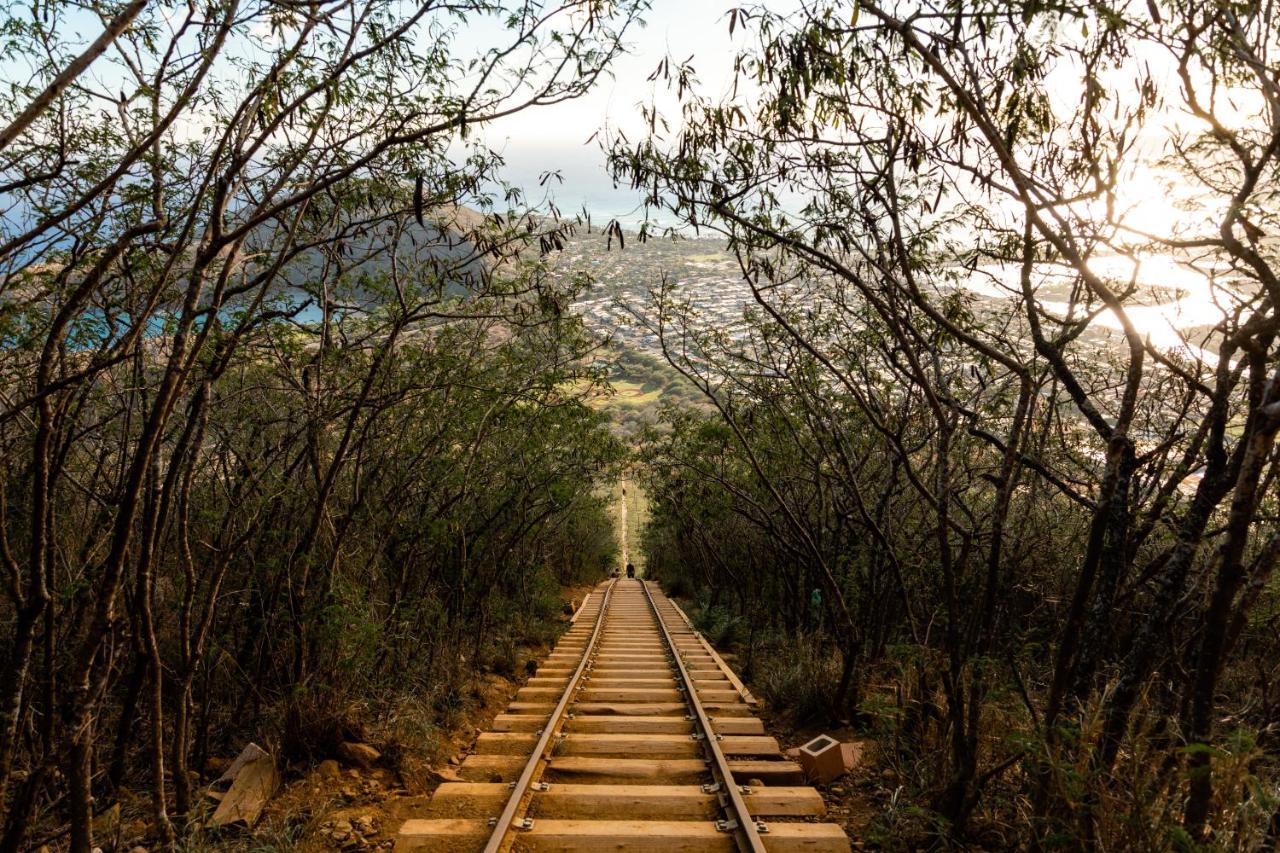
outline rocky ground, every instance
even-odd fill
[[[813,784],[826,801],[828,820],[841,824],[856,850],[876,847],[867,841],[868,831],[881,808],[879,804],[885,797],[892,795],[892,779],[886,778],[875,769],[875,744],[850,726],[819,728],[798,725],[786,715],[766,709],[760,714],[769,733],[777,738],[786,753],[821,735],[826,735],[842,743],[855,744],[856,763],[847,774],[826,784]]]
[[[393,848],[400,825],[422,808],[439,783],[457,780],[452,769],[469,753],[478,734],[488,728],[493,718],[504,709],[529,674],[523,670],[507,677],[493,672],[478,676],[471,688],[468,707],[451,728],[440,730],[429,751],[388,750],[371,735],[368,743],[343,741],[332,756],[302,770],[291,768],[250,829],[240,826],[211,827],[211,818],[217,803],[206,797],[196,822],[180,839],[183,853],[294,851],[305,853],[339,850],[349,853]],[[126,794],[98,819],[95,835],[101,853],[148,853],[148,838],[154,835],[148,822],[149,802]],[[210,759],[203,786],[207,789],[215,778],[234,763],[232,757]],[[571,612],[590,589],[565,589],[566,612]],[[32,853],[57,853],[59,838],[51,838]],[[523,656],[536,661],[547,649],[522,649]]]
[[[488,728],[494,716],[502,711],[528,676],[524,671],[509,677],[491,673],[481,676],[473,687],[471,707],[455,727],[447,731],[434,756],[401,754],[392,759],[383,755],[377,743],[343,743],[332,757],[286,779],[251,831],[229,827],[220,830],[192,832],[183,845],[184,851],[264,851],[287,850],[309,853],[338,850],[350,853],[391,849],[402,822],[419,813],[437,786],[446,781],[458,781],[453,769],[469,753],[478,734]],[[896,781],[875,768],[874,747],[852,728],[819,729],[797,725],[785,715],[766,711],[762,715],[769,730],[786,749],[797,747],[821,733],[858,746],[859,760],[850,773],[825,785],[816,785],[826,801],[831,819],[843,825],[857,850],[876,846],[867,840],[872,823],[885,801],[892,798]],[[145,819],[122,820],[119,806],[106,815],[98,835],[106,852],[147,853],[137,840],[147,836]],[[146,814],[145,802],[125,805],[125,815]],[[566,591],[566,603],[580,602],[586,590]],[[211,770],[218,774],[232,762],[226,758],[212,763]],[[545,649],[529,649],[529,656],[536,659]]]

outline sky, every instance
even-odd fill
[[[643,27],[632,28],[627,35],[628,53],[615,63],[611,77],[602,79],[591,93],[581,99],[521,113],[488,128],[485,142],[506,157],[508,181],[526,187],[531,194],[551,191],[561,212],[569,215],[587,205],[595,222],[617,218],[626,224],[641,219],[639,196],[628,188],[614,190],[598,140],[588,142],[593,133],[607,126],[638,131],[641,126],[639,105],[649,99],[656,84],[647,80],[664,56],[680,62],[692,56],[701,83],[713,91],[724,90],[729,84],[734,47],[741,44],[741,30],[731,39],[726,15],[736,4],[730,0],[654,0]],[[546,171],[559,171],[564,182],[539,188],[539,178]]]

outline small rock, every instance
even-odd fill
[[[748,780],[748,786],[753,788],[764,787],[765,783],[761,779],[757,778],[753,778]]]
[[[331,759],[327,759],[319,763],[317,770],[320,776],[327,779],[338,779],[341,775],[341,770],[337,761]]]
[[[463,782],[456,772],[447,768],[439,770],[431,769],[425,770],[423,774],[428,784],[442,784],[448,782]]]
[[[449,765],[459,765],[461,762],[458,756],[454,755],[456,756],[451,756],[448,760]]]
[[[274,795],[280,784],[279,773],[273,757],[256,744],[249,742],[220,778],[212,783],[208,790],[209,797],[218,801],[218,806],[210,819],[211,825],[252,827],[260,816],[268,800]]]
[[[353,822],[353,827],[363,835],[367,835],[375,833],[376,829],[376,823],[374,817],[369,814],[358,816]]]
[[[146,847],[139,845],[131,849],[130,853],[149,853]]]
[[[381,758],[381,754],[375,749],[367,744],[343,741],[339,746],[337,751],[340,758],[349,763],[366,769],[372,767]]]
[[[897,772],[891,768],[885,768],[881,774],[881,778],[887,781],[892,781],[897,779]]]

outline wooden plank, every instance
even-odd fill
[[[694,687],[700,691],[705,690],[732,690],[732,684],[725,678],[722,676],[710,678],[701,678],[693,677]]]
[[[610,778],[615,779],[660,779],[673,783],[680,781],[705,781],[708,773],[706,762],[700,758],[626,758],[554,755],[548,762],[548,772],[564,777]],[[466,757],[458,768],[459,778],[469,782],[510,782],[518,776],[526,760],[525,756],[511,755],[473,754]]]
[[[572,733],[563,738],[556,746],[556,755],[614,755],[630,757],[698,757],[703,754],[702,745],[687,735],[611,733]]]
[[[674,675],[663,677],[601,677],[594,675],[584,683],[594,689],[639,689],[643,688],[668,689],[678,683]]]
[[[527,756],[536,744],[539,737],[536,733],[512,732],[484,732],[477,737],[475,745],[475,755],[520,755]]]
[[[592,682],[587,682],[577,693],[577,700],[588,702],[680,702],[684,695],[673,687],[662,688],[658,687],[637,688],[617,687],[595,687]],[[558,700],[563,693],[563,687],[541,687],[522,687],[516,694],[517,701],[538,701],[547,702]],[[711,700],[727,701],[738,697],[730,691],[723,695],[707,697]]]
[[[819,817],[826,814],[825,803],[820,793],[815,789],[807,786],[765,786],[751,789],[744,796],[749,812],[755,817]]]
[[[690,734],[694,731],[694,723],[684,716],[602,715],[576,716],[566,721],[565,730],[569,732],[588,732]]]
[[[773,736],[761,735],[742,736],[734,735],[724,735],[719,742],[722,750],[727,755],[755,755],[759,756],[772,755],[781,756],[781,750],[777,741]]]
[[[603,638],[604,647],[625,648],[645,648],[660,651],[665,651],[665,646],[653,631],[653,627],[645,631],[646,634],[653,634],[654,639],[646,638],[640,638],[606,632]]]
[[[694,757],[702,755],[702,745],[687,734],[619,732],[612,729],[606,731],[570,733],[555,743],[555,755],[615,755],[631,757],[657,756],[678,757]],[[537,743],[538,735],[532,732],[483,732],[476,740],[475,755],[528,755]],[[779,755],[780,751],[776,740],[768,736],[729,736],[722,737],[721,749],[728,755]]]
[[[616,702],[620,701],[647,702],[676,702],[681,700],[683,695],[680,691],[673,689],[646,688],[642,689],[626,688],[595,688],[589,684],[579,692],[579,699],[586,702]]]
[[[585,756],[555,756],[549,763],[548,774],[553,780],[568,781],[581,778],[604,780],[661,780],[674,784],[706,781],[709,773],[705,760],[696,758],[654,759],[605,758]]]
[[[729,766],[737,784],[749,784],[750,780],[757,779],[769,785],[799,785],[804,783],[804,774],[799,764],[789,761],[751,760],[729,760]]]
[[[584,701],[580,699],[571,706],[571,712],[578,715],[601,714],[636,715],[685,715],[688,711],[688,705],[683,701],[646,702],[642,701],[618,701],[612,702]],[[703,702],[704,709],[715,718],[751,716],[752,709],[739,698],[731,702]],[[519,701],[508,704],[507,713],[549,713],[552,707],[547,701]]]
[[[535,794],[532,811],[538,818],[600,818],[603,814],[623,815],[630,819],[674,818],[691,819],[714,819],[720,816],[719,800],[714,794],[706,793],[697,785],[589,784],[556,783],[547,791]],[[811,787],[761,787],[743,795],[752,814],[759,817],[817,817],[825,814],[825,804],[820,794]],[[509,793],[508,785],[497,784],[446,783],[438,788],[432,799],[433,806],[439,801],[441,814],[448,814],[451,808],[463,809],[480,802],[489,802],[492,808],[500,805]]]
[[[735,845],[733,834],[718,831],[712,821],[596,820],[535,820],[532,830],[520,834],[520,845],[532,850],[579,851],[614,851],[623,849],[637,853],[683,853],[687,851],[734,851]]]
[[[450,853],[482,850],[489,833],[488,821],[483,819],[413,819],[405,822],[398,833],[394,849],[403,853]]]
[[[704,793],[699,785],[627,785],[555,783],[548,791],[536,793],[530,810],[540,818],[596,818],[604,814],[622,815],[632,819],[666,818],[679,817],[683,819],[713,819],[718,813],[719,804],[714,794]],[[496,813],[511,791],[508,785],[497,783],[447,783],[438,787],[431,801],[432,810],[444,815],[475,808],[479,804]],[[794,797],[797,804],[802,798]]]
[[[495,717],[491,727],[494,732],[535,732],[545,727],[550,716],[546,714],[501,714]]]
[[[709,700],[701,697],[704,710],[715,719],[724,716],[748,716],[753,713],[752,708],[740,698],[735,696],[733,701]]]
[[[615,851],[621,849],[645,853],[734,851],[734,835],[716,830],[714,822],[699,820],[582,820],[535,817],[532,829],[518,833],[518,846],[523,849],[565,851]],[[402,825],[395,847],[397,851],[459,851],[475,849],[488,838],[488,821],[480,819],[411,819]],[[820,853],[846,853],[851,847],[839,825],[828,823],[774,822],[763,837],[770,853],[794,853],[798,851],[816,851]]]
[[[731,702],[740,700],[740,697],[735,690],[706,690],[698,689],[698,697],[704,701],[704,705],[708,702]]]
[[[828,823],[774,822],[768,824],[768,831],[763,837],[768,853],[798,853],[802,851],[809,853],[849,853],[852,845],[839,824]]]
[[[594,659],[593,666],[627,666],[636,667],[640,666],[659,667],[669,664],[670,658],[664,654],[650,653],[640,653],[613,652],[597,655]]]
[[[672,668],[668,666],[661,667],[645,667],[641,668],[625,667],[594,667],[591,672],[593,678],[644,677],[656,678],[667,677],[674,677]]]
[[[669,702],[641,702],[631,703],[585,702],[579,701],[570,708],[575,715],[611,715],[638,716],[683,714],[687,713],[687,705],[683,701]]]
[[[601,785],[560,783],[552,785],[549,791],[536,795],[533,809],[537,819],[598,819],[604,816],[615,816],[635,820],[662,819],[691,819],[714,820],[720,810],[715,794],[704,793],[697,785]]]
[[[595,818],[605,814],[620,814],[632,819],[673,817],[714,819],[719,816],[719,802],[714,794],[704,793],[699,785],[588,784],[556,783],[548,791],[536,793],[533,810],[538,817],[571,818]],[[502,783],[463,783],[440,784],[431,798],[431,809],[442,815],[458,816],[467,811],[479,817],[487,811],[497,812],[510,793],[510,787]],[[752,814],[760,817],[801,816],[822,816],[826,811],[821,795],[812,787],[762,787],[745,795]]]
[[[506,783],[472,782],[446,782],[438,785],[425,807],[414,806],[412,814],[418,818],[477,818],[486,820],[499,814],[511,792],[511,786]]]
[[[557,701],[564,692],[562,688],[528,687],[523,687],[516,692],[516,701],[534,701],[539,700],[544,702],[553,703]]]
[[[713,732],[723,735],[762,735],[766,733],[763,723],[757,717],[717,717],[712,719]]]
[[[458,767],[458,776],[466,781],[481,782],[491,782],[495,781],[508,782],[513,781],[518,777],[527,759],[522,756],[494,755],[479,755],[473,754],[467,756]]]

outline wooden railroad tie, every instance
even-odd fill
[[[400,851],[663,851],[848,851],[851,843],[837,824],[816,821],[826,813],[821,795],[805,784],[800,767],[783,756],[754,713],[754,698],[682,613],[656,586],[639,580],[617,579],[603,583],[585,600],[568,631],[530,679],[458,768],[459,781],[440,784],[426,808],[426,816],[405,822],[395,845]]]

